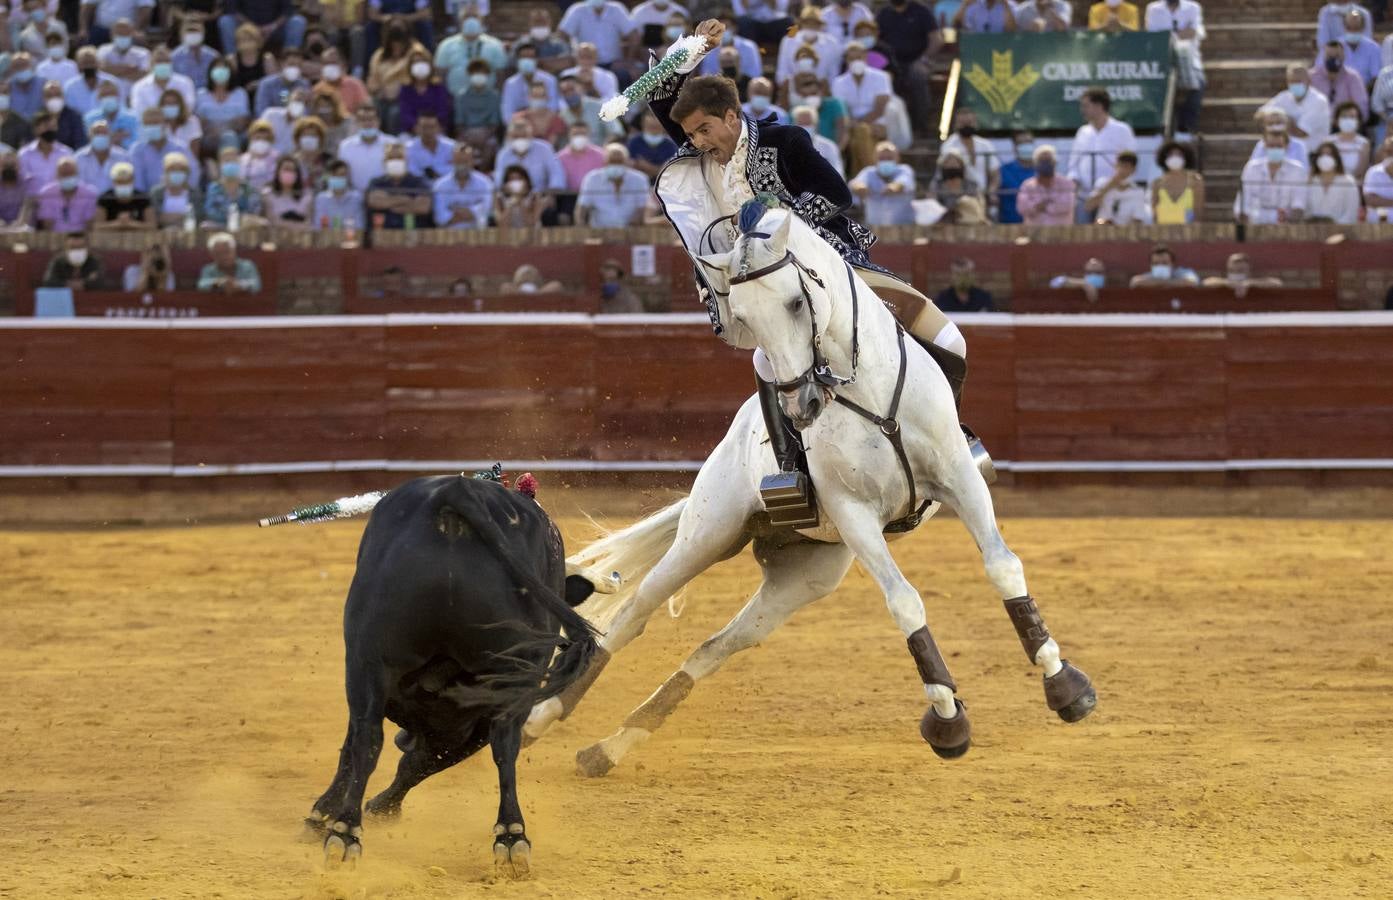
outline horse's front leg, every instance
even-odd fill
[[[824,507],[837,526],[842,539],[880,586],[891,614],[904,635],[931,704],[921,720],[921,734],[938,756],[945,758],[956,758],[966,753],[970,745],[970,726],[963,703],[955,698],[956,686],[926,623],[926,614],[920,595],[899,569],[884,538],[876,511],[852,496],[824,496]]]

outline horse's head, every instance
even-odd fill
[[[792,250],[790,239],[796,216],[789,210],[777,209],[768,211],[740,235],[732,251],[699,257],[700,264],[722,275],[730,283],[729,310],[736,323],[752,335],[772,363],[783,410],[800,430],[812,424],[826,407],[828,392],[840,382],[829,371],[821,347],[830,312],[824,279]]]

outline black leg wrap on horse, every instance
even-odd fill
[[[1004,599],[1003,603],[1029,660],[1033,663],[1040,648],[1050,639],[1051,635],[1042,618],[1035,600],[1030,595],[1016,598]]]
[[[943,685],[956,693],[956,686],[943,658],[926,625],[909,635],[907,642],[909,650],[916,664],[923,683]]]

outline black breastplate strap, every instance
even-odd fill
[[[904,331],[897,323],[897,336],[899,348],[899,367],[897,379],[887,415],[882,418],[838,393],[835,397],[835,401],[876,425],[888,439],[900,463],[909,487],[909,502],[907,515],[887,524],[883,530],[887,533],[901,533],[911,531],[921,523],[924,513],[932,502],[932,498],[925,498],[922,504],[918,503],[917,491],[911,465],[903,443],[902,431],[896,417],[903,392],[907,371],[907,358]]]

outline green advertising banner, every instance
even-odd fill
[[[1027,128],[1041,130],[1074,130],[1083,124],[1077,100],[1090,87],[1106,87],[1112,99],[1111,114],[1139,131],[1162,129],[1171,60],[1169,32],[1139,32],[1110,34],[1095,32],[1012,34],[960,34],[961,79],[958,105],[970,105],[978,112],[980,129],[987,131]]]

